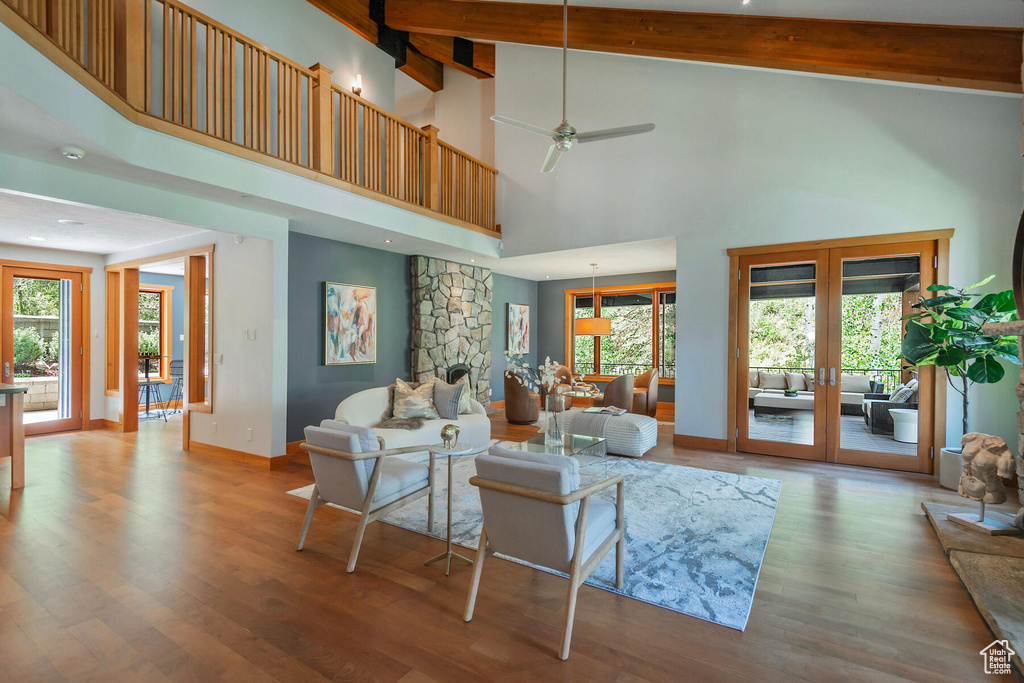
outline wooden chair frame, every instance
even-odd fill
[[[373,458],[377,458],[369,483],[347,567],[348,574],[354,571],[363,536],[367,525],[393,510],[404,506],[426,495],[428,496],[428,531],[433,532],[434,518],[435,454],[430,452],[428,481],[427,486],[378,508],[372,509],[374,496],[383,471],[383,462],[385,457],[425,451],[430,446],[414,446],[389,449],[385,449],[383,438],[377,437],[380,450],[361,453],[349,453],[305,443],[300,444],[300,448],[306,451],[350,461],[359,461]],[[320,497],[317,486],[315,483],[300,534],[296,550],[302,551],[314,510],[328,502]]]
[[[624,484],[622,475],[617,475],[566,494],[557,494],[521,486],[474,477],[470,478],[470,484],[483,488],[559,505],[567,505],[582,501],[577,521],[574,550],[571,565],[559,657],[563,660],[568,658],[572,633],[578,590],[614,545],[616,549],[616,588],[623,588],[624,546]],[[591,498],[596,493],[612,486],[616,485],[616,527],[583,565],[582,559],[585,542],[585,534]],[[464,616],[466,623],[472,620],[484,561],[495,552],[489,547],[485,524],[482,529],[474,571]]]

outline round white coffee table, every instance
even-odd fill
[[[890,409],[889,412],[892,417],[894,424],[894,440],[906,443],[918,443],[918,410],[914,409]]]
[[[451,538],[452,526],[452,503],[453,471],[452,460],[456,457],[477,452],[481,449],[471,446],[451,449],[440,446],[431,446],[428,450],[436,456],[447,456],[448,466],[447,499],[447,525],[446,552],[425,561],[424,566],[443,560],[445,561],[445,575],[449,576],[452,559],[456,558],[473,565],[473,561],[453,551]]]

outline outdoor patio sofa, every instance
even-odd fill
[[[750,408],[754,409],[755,415],[777,413],[795,410],[813,410],[816,384],[812,374],[800,372],[774,373],[750,369],[748,376],[748,399]],[[865,396],[879,390],[880,385],[864,375],[841,374],[841,413],[847,415],[862,415]],[[784,396],[787,390],[796,392],[796,396]]]

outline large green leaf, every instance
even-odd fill
[[[974,304],[974,309],[988,314],[995,313],[1005,313],[1015,311],[1016,307],[1012,291],[1008,290],[1001,292],[987,294]]]
[[[965,298],[960,296],[946,295],[936,297],[922,300],[921,304],[926,307],[930,308],[934,308],[942,306],[955,305],[965,302]]]
[[[943,312],[947,316],[962,321],[972,321],[976,318],[983,319],[986,317],[986,313],[969,307],[949,307]]]
[[[926,359],[935,357],[939,350],[938,345],[931,339],[931,328],[916,321],[910,321],[907,325],[907,331],[901,345],[901,353],[911,364],[916,365],[927,362]]]
[[[934,362],[936,366],[945,367],[954,366],[958,365],[967,358],[967,354],[963,349],[953,346],[946,346],[939,350]]]
[[[995,274],[993,274],[976,283],[966,288],[965,287],[965,291],[974,289],[982,286],[986,284],[995,278]]]
[[[941,285],[936,284],[930,285],[927,289],[927,291],[936,292],[953,290],[954,287],[947,285]]]
[[[977,383],[995,383],[1002,379],[1006,372],[995,358],[988,356],[974,361],[968,369],[967,375],[970,380]]]

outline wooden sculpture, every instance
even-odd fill
[[[962,438],[963,471],[958,489],[961,496],[980,502],[980,513],[976,516],[972,513],[951,513],[946,516],[950,521],[977,532],[993,535],[1008,535],[1018,533],[1018,529],[1002,517],[1009,517],[1002,514],[986,517],[985,510],[986,503],[999,504],[1007,501],[1007,494],[1002,479],[1012,477],[1015,461],[1005,441],[999,437],[976,433],[969,433]]]

